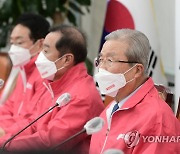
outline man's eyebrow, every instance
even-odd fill
[[[43,44],[43,47],[45,47],[49,48],[50,46],[47,44]]]
[[[19,36],[14,38],[18,39],[23,39],[25,37],[21,36]],[[11,39],[14,37],[10,36],[10,40]]]

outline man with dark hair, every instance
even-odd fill
[[[62,94],[69,93],[71,98],[70,102],[66,105],[62,107],[58,107],[54,109],[25,131],[14,139],[11,143],[6,146],[7,150],[16,151],[39,151],[48,150],[62,142],[82,129],[87,121],[99,115],[104,108],[100,95],[96,88],[92,77],[88,75],[84,62],[87,55],[87,50],[86,41],[83,34],[77,29],[71,26],[66,26],[62,25],[52,29],[45,39],[43,45],[43,51],[39,55],[35,63],[39,71],[41,76],[44,80],[44,84],[47,88],[46,92],[42,96],[37,102],[36,109],[31,117],[32,120],[35,119],[50,108]],[[84,154],[88,153],[89,147],[90,137],[85,134],[82,134],[60,147],[60,154],[63,150],[65,153],[80,154]],[[0,140],[0,144],[2,145],[9,135],[13,135],[11,133]],[[53,154],[53,151],[48,152]]]
[[[13,68],[17,67],[21,69],[20,70],[16,83],[15,89],[13,91],[11,95],[5,103],[5,104],[0,107],[0,137],[9,131],[8,127],[10,127],[15,123],[17,126],[15,130],[19,128],[18,127],[21,123],[18,124],[16,120],[20,121],[20,118],[29,117],[32,113],[33,109],[36,105],[31,103],[32,97],[36,97],[37,100],[42,94],[45,89],[42,85],[42,80],[37,69],[35,65],[35,61],[39,53],[42,49],[42,45],[44,38],[47,34],[49,30],[50,26],[47,20],[41,16],[36,14],[29,13],[25,13],[20,16],[15,25],[12,31],[10,36],[10,40],[11,46],[9,51],[9,55],[13,65]]]
[[[73,29],[70,29],[70,30],[64,27],[68,27],[62,25],[61,31],[57,29],[60,27],[55,27],[51,29],[51,32],[59,31],[60,32],[63,34],[62,38],[57,42],[56,46],[59,51],[63,51],[60,53],[64,54],[65,53],[72,52],[74,56],[75,60],[75,64],[85,61],[87,55],[86,42],[85,37],[83,33],[81,35]],[[68,51],[69,50],[71,51]]]
[[[21,25],[28,28],[30,32],[29,35],[29,37],[33,42],[34,43],[38,40],[42,38],[46,38],[45,37],[47,34],[50,27],[49,23],[47,21],[43,16],[31,13],[25,13],[19,17],[16,22],[16,26],[19,25]]]

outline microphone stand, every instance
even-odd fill
[[[84,127],[82,130],[72,136],[71,136],[59,144],[54,147],[49,149],[48,152],[53,150],[54,151],[59,147],[61,146],[75,137],[85,132],[86,130]]]
[[[53,109],[58,106],[60,105],[57,103],[56,104],[44,113],[38,117],[38,118],[33,121],[28,125],[17,133],[8,139],[3,145],[1,149],[2,149],[2,153],[5,149],[5,146],[18,135],[21,133],[30,126],[37,121],[46,114]]]

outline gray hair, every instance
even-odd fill
[[[125,51],[126,58],[127,56],[128,61],[135,61],[142,64],[144,66],[145,70],[145,72],[143,73],[147,74],[147,70],[149,62],[150,46],[150,44],[148,38],[141,32],[136,30],[126,29],[121,29],[112,32],[108,35],[105,38],[106,42],[108,40],[120,40],[118,41],[125,42],[128,46],[126,53]]]

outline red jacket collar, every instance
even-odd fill
[[[32,73],[36,67],[35,62],[38,56],[38,54],[32,58],[31,59],[24,67],[26,75],[28,75]]]
[[[139,103],[140,103],[142,99],[146,96],[148,92],[152,90],[152,89],[156,87],[154,87],[154,83],[152,79],[153,78],[149,78],[140,88],[136,93],[132,96],[123,104],[122,109],[131,108],[135,106]]]

